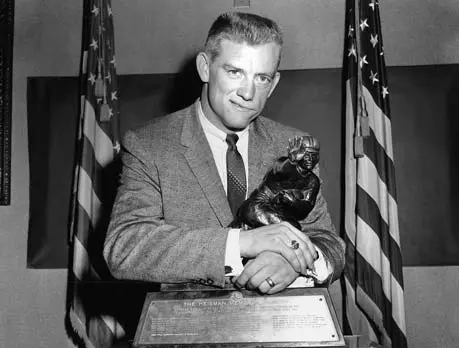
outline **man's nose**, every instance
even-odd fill
[[[244,100],[249,101],[253,99],[255,94],[255,88],[254,81],[246,78],[239,87],[237,91],[237,95],[244,99]]]

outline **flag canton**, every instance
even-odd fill
[[[352,77],[356,75],[356,70],[360,68],[362,82],[363,86],[369,91],[378,107],[382,110],[385,115],[390,118],[389,97],[389,92],[384,55],[379,8],[379,2],[375,0],[361,0],[358,11],[355,10],[355,0],[350,0],[351,4],[347,11],[347,32],[345,42],[346,49],[345,53],[348,60],[348,78]]]
[[[85,56],[82,68],[82,75],[85,76],[83,88],[83,93],[87,100],[94,108],[99,125],[104,131],[113,141],[116,148],[118,145],[118,140],[119,98],[116,74],[116,67],[113,19],[113,13],[110,5],[110,1],[93,1],[87,16],[88,29],[85,51]]]

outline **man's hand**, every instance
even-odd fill
[[[316,251],[314,246],[308,237],[301,231],[286,222],[264,226],[246,231],[241,230],[239,240],[241,257],[252,259],[265,251],[269,251],[277,253],[283,256],[290,264],[296,272],[305,275],[307,269],[313,269],[313,264],[316,257]]]
[[[274,294],[284,289],[294,281],[299,275],[285,258],[279,254],[274,252],[267,251],[260,254],[255,258],[249,261],[245,266],[244,271],[236,278],[232,280],[236,287],[244,287],[248,289],[258,289],[259,292],[266,294]]]

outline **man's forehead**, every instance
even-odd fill
[[[233,64],[235,65],[247,63],[251,61],[254,61],[268,68],[272,68],[276,69],[280,58],[281,48],[277,43],[273,42],[256,45],[252,45],[245,42],[239,42],[225,39],[220,42],[220,48],[219,53],[215,58],[224,64]]]
[[[224,49],[226,47],[239,47],[254,48],[254,49],[266,47],[272,47],[274,50],[281,51],[281,46],[277,43],[273,41],[264,43],[256,44],[252,44],[247,41],[243,40],[224,38],[222,39],[221,39],[219,43],[219,47],[220,49]]]

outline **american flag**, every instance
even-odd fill
[[[402,262],[400,246],[393,151],[391,130],[390,97],[384,56],[379,9],[379,3],[375,0],[348,0],[346,7],[346,28],[344,58],[346,101],[345,198],[345,237],[347,246],[345,274],[344,278],[346,293],[345,313],[347,322],[353,334],[364,335],[386,347],[407,348],[404,306]]]
[[[113,17],[110,0],[85,0],[83,11],[83,29],[80,79],[81,99],[76,155],[70,224],[71,258],[69,270],[68,297],[68,316],[72,327],[79,337],[78,341],[85,347],[108,347],[115,339],[124,335],[124,330],[110,312],[110,306],[115,307],[115,303],[106,303],[109,293],[108,286],[113,283],[102,257],[102,247],[114,193],[116,189],[118,153],[120,149],[119,140],[119,110],[114,43]]]

